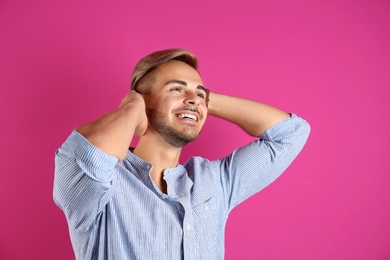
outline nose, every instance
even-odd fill
[[[197,97],[196,93],[191,93],[193,92],[189,93],[188,93],[185,98],[184,103],[191,105],[199,106],[197,105],[199,105],[199,101]]]

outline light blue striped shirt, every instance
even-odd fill
[[[95,147],[75,130],[56,153],[56,164],[54,186],[54,201],[64,212],[68,222],[71,240],[77,259],[143,259],[147,260],[158,259],[174,260],[179,259],[224,259],[224,229],[229,214],[234,207],[272,182],[285,170],[298,154],[308,138],[310,128],[306,121],[293,115],[263,133],[258,140],[236,150],[230,155],[224,158],[212,161],[199,157],[193,157],[183,165],[164,170],[164,176],[168,189],[167,194],[163,194],[154,184],[149,175],[152,165],[144,161],[129,151],[124,161],[120,162],[114,157],[103,152]]]

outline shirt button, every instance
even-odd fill
[[[186,224],[186,228],[188,232],[191,228],[191,225],[190,224]]]

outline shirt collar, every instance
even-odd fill
[[[186,168],[182,165],[180,163],[177,167],[165,169],[163,175],[164,180],[167,182],[167,188],[168,196],[173,199],[177,199],[181,197],[185,197],[189,195],[193,182],[188,176]],[[130,149],[127,154],[125,159],[123,162],[124,166],[132,173],[145,182],[143,183],[151,182],[150,173],[152,169],[153,165],[145,161],[133,153],[133,149]]]

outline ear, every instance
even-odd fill
[[[206,107],[210,106],[209,105],[210,99],[210,90],[208,89],[206,89]]]

